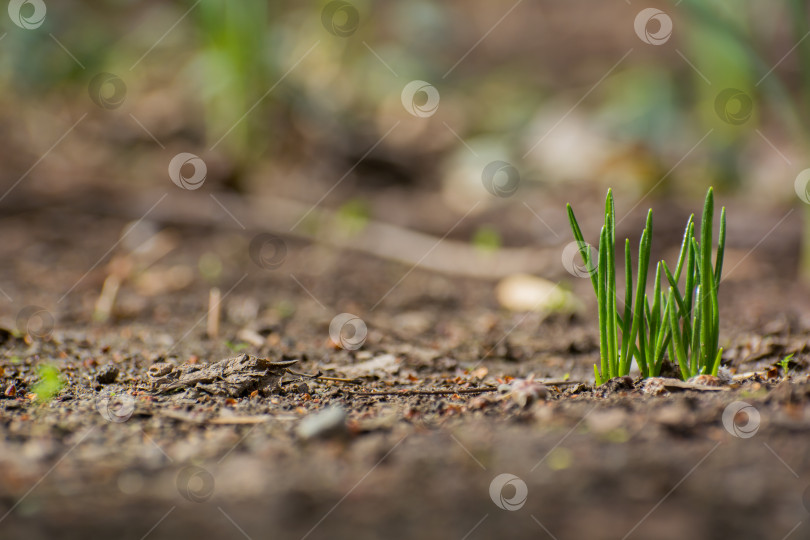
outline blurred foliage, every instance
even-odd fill
[[[32,388],[32,393],[36,394],[38,402],[45,402],[49,401],[60,392],[64,384],[59,371],[56,367],[49,364],[44,364],[37,367],[38,376],[38,380]]]
[[[222,136],[228,152],[240,163],[250,163],[266,149],[259,143],[273,137],[262,115],[244,114],[260,104],[265,110],[278,107],[278,100],[273,96],[266,96],[265,92],[277,77],[277,60],[271,54],[276,44],[274,38],[277,34],[270,21],[275,20],[277,4],[270,2],[202,2],[195,12],[201,46],[196,62],[201,64],[201,97],[205,105],[206,128],[210,141],[216,141]]]
[[[501,235],[495,227],[491,225],[483,225],[475,230],[472,240],[472,244],[479,250],[485,253],[495,253],[501,247],[502,243]]]
[[[353,0],[336,9],[335,2],[270,2],[97,0],[91,3],[51,0],[43,27],[25,31],[6,20],[0,60],[6,90],[0,99],[24,112],[52,104],[73,109],[88,107],[87,84],[96,73],[107,70],[125,80],[128,98],[115,120],[122,123],[131,111],[167,146],[175,139],[223,159],[225,165],[210,168],[231,184],[246,190],[242,177],[266,164],[284,169],[348,168],[396,122],[400,125],[377,152],[422,185],[453,175],[452,168],[480,169],[488,158],[513,161],[526,181],[602,181],[644,191],[656,185],[710,128],[713,134],[690,158],[697,166],[684,165],[668,175],[664,186],[698,193],[709,182],[729,188],[744,187],[750,173],[746,155],[752,144],[764,145],[757,132],[775,130],[804,150],[810,85],[810,40],[802,42],[784,64],[764,78],[786,51],[809,31],[806,2],[791,0],[770,3],[742,2],[730,9],[724,0],[685,0],[677,6],[662,6],[676,20],[674,37],[661,48],[640,43],[627,23],[638,9],[614,10],[616,19],[599,24],[602,34],[587,37],[605,46],[596,57],[587,43],[575,41],[583,24],[578,7],[564,3],[539,10],[526,4],[493,26],[505,12],[504,5],[488,2],[416,0],[412,2]],[[436,117],[414,120],[404,111],[399,96],[406,83],[418,78],[438,87],[442,100]],[[741,124],[725,122],[717,110],[718,94],[731,87],[751,98],[754,108]],[[537,26],[553,16],[556,49],[533,47],[547,37],[537,34]],[[592,86],[632,46],[634,53],[601,83]],[[155,93],[165,101],[154,119],[142,117],[141,110],[157,111]],[[113,146],[132,142],[117,132],[107,138]],[[558,56],[565,59],[563,69],[555,68]]]
[[[201,255],[198,261],[198,270],[200,275],[209,283],[217,283],[221,276],[223,271],[223,264],[220,256],[213,252],[207,251]]]
[[[341,231],[350,236],[358,233],[364,230],[370,219],[371,209],[368,202],[360,199],[351,199],[340,207],[337,214],[337,224]]]

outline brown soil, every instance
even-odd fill
[[[13,330],[24,305],[44,306],[56,322],[41,337],[6,334],[0,352],[2,390],[15,385],[0,401],[0,538],[493,538],[805,538],[810,536],[810,385],[806,352],[810,325],[806,290],[794,284],[799,218],[793,214],[772,234],[767,233],[784,213],[754,213],[739,201],[722,202],[730,206],[728,279],[721,290],[725,363],[737,373],[765,370],[787,354],[795,353],[788,378],[778,369],[716,392],[685,390],[651,397],[637,383],[593,389],[589,384],[551,386],[546,398],[524,406],[498,392],[427,395],[361,395],[357,392],[427,389],[468,390],[523,377],[587,379],[599,350],[589,283],[564,274],[546,277],[564,280],[583,300],[586,309],[575,315],[512,314],[496,307],[492,283],[434,274],[370,257],[288,239],[284,264],[273,270],[260,269],[248,256],[248,243],[256,231],[158,224],[174,236],[174,249],[121,286],[110,322],[93,323],[92,312],[113,257],[125,253],[116,243],[127,219],[50,204],[41,207],[7,206],[0,220],[0,286],[10,299],[2,302],[5,326]],[[238,397],[212,395],[198,388],[157,393],[147,370],[158,363],[202,365],[236,356],[244,327],[256,331],[265,343],[243,351],[269,360],[297,359],[296,371],[360,378],[360,384],[302,379],[288,374],[281,390],[252,389]],[[336,348],[329,342],[329,322],[342,312],[357,314],[369,328],[364,346],[355,352]],[[723,426],[723,411],[734,401],[746,401],[760,413],[759,430],[750,438],[736,437]],[[303,419],[332,404],[344,407],[348,417],[306,440],[298,432]],[[32,395],[42,363],[56,365],[67,383],[57,396],[42,404]],[[224,310],[219,339],[204,337],[210,285],[221,288]],[[676,242],[685,213],[675,207],[659,209],[661,244]],[[560,199],[534,204],[563,238],[568,238]],[[222,272],[209,283],[196,270],[203,253],[219,254]],[[192,269],[192,280],[173,289],[165,272],[174,267]],[[496,502],[520,499],[522,481],[528,490],[523,507],[502,509]],[[519,477],[498,490],[492,481],[504,472]],[[422,229],[430,231],[440,218],[422,215]],[[504,237],[508,244],[521,236],[518,226]],[[390,353],[374,367],[360,364]]]

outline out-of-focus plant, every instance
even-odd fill
[[[337,215],[337,227],[344,233],[349,236],[357,234],[363,231],[366,227],[371,217],[371,209],[369,203],[361,199],[351,199],[342,205],[338,210]]]
[[[700,54],[701,62],[711,62],[708,69],[719,70],[730,81],[744,81],[734,83],[753,100],[760,98],[773,112],[797,146],[810,148],[810,130],[802,120],[810,110],[810,41],[805,39],[810,31],[810,7],[802,0],[786,0],[759,7],[768,11],[783,10],[784,16],[790,19],[791,31],[799,66],[800,78],[798,89],[792,93],[787,84],[780,79],[773,61],[766,61],[753,35],[752,29],[756,16],[751,9],[729,11],[725,5],[715,1],[697,0],[685,0],[681,3],[693,22],[693,31],[689,33],[692,50]],[[810,205],[805,205],[803,238],[799,272],[803,279],[810,280]],[[704,81],[696,81],[697,86],[704,88],[704,92],[717,91],[717,89],[707,90]],[[728,65],[736,66],[734,72],[728,73]],[[717,43],[725,44],[718,48]]]
[[[482,225],[473,233],[472,243],[477,249],[483,253],[492,254],[498,251],[502,246],[502,239],[498,229],[491,225]]]
[[[779,363],[782,370],[783,376],[787,377],[790,372],[790,364],[795,354],[796,353],[791,353],[783,358]]]
[[[262,111],[266,111],[277,98],[268,92],[278,75],[272,52],[274,32],[271,17],[277,10],[274,3],[260,2],[235,3],[231,2],[202,2],[195,11],[201,46],[198,60],[201,64],[203,83],[200,88],[205,111],[206,130],[209,142],[229,157],[236,169],[247,166],[265,151],[270,122]]]
[[[32,393],[36,394],[38,402],[45,402],[50,401],[53,397],[57,395],[62,388],[64,383],[57,368],[49,364],[45,364],[38,367],[37,371],[39,379],[32,388]]]

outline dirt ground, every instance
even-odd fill
[[[809,538],[810,530],[810,382],[808,378],[809,295],[794,276],[801,212],[751,210],[742,201],[721,201],[729,206],[729,256],[721,296],[723,361],[734,373],[759,372],[718,390],[671,390],[653,396],[637,381],[615,381],[596,389],[587,381],[599,349],[589,282],[560,271],[546,278],[562,281],[582,299],[583,309],[575,314],[529,314],[504,312],[494,300],[494,282],[433,273],[370,256],[289,239],[283,265],[262,269],[251,260],[248,245],[257,231],[152,222],[153,228],[170,234],[172,250],[137,271],[125,272],[110,320],[93,322],[94,307],[107,277],[129,261],[120,233],[133,218],[79,210],[72,204],[26,205],[24,194],[5,203],[0,220],[0,287],[4,292],[0,360],[0,536],[4,538],[460,538]],[[298,360],[295,371],[361,380],[357,383],[308,379],[286,374],[281,389],[247,388],[242,395],[215,395],[197,386],[160,393],[154,381],[165,372],[193,369],[245,353],[272,360]],[[343,350],[330,343],[329,323],[339,313],[354,313],[366,323],[369,333],[359,350]],[[532,374],[539,380],[569,378],[524,405],[508,393],[487,390]],[[539,195],[532,204],[564,241],[568,238],[561,200]],[[681,206],[659,209],[661,245],[674,245],[686,216]],[[55,366],[66,383],[55,397],[42,403],[34,394],[42,364]],[[211,285],[221,288],[223,315],[218,339],[204,336]],[[366,393],[423,389],[447,391],[431,395],[370,395]],[[442,229],[440,217],[419,216],[423,230]],[[794,352],[790,374],[769,367]],[[724,424],[724,410],[739,400],[743,412]],[[523,242],[517,225],[504,242]],[[24,318],[29,336],[14,333]],[[39,317],[23,306],[43,306]],[[463,239],[468,223],[453,234]]]

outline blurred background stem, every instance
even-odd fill
[[[800,122],[810,111],[810,42],[806,39],[810,33],[810,26],[808,22],[808,6],[804,0],[789,0],[792,15],[794,34],[797,45],[797,53],[800,59],[801,71],[801,91],[796,103],[796,119],[800,126],[807,126],[806,122]],[[802,239],[802,249],[800,261],[800,276],[806,282],[810,282],[810,205],[805,205],[803,215],[804,223]],[[806,152],[810,152],[810,145],[808,139],[807,128],[805,127],[801,137],[802,147]]]
[[[711,7],[711,3],[700,0],[685,0],[683,4],[693,18],[701,23],[713,34],[727,36],[742,51],[749,64],[751,70],[759,80],[754,88],[770,110],[774,111],[796,146],[800,147],[804,152],[810,151],[810,135],[807,124],[803,120],[810,109],[810,40],[806,39],[810,31],[808,7],[804,0],[786,0],[786,6],[792,26],[792,35],[799,61],[800,86],[796,95],[792,95],[771,64],[765,61],[750,31],[746,32],[731,22],[730,18],[720,16],[717,9]],[[803,230],[798,272],[801,279],[806,282],[810,282],[810,205],[803,204]],[[714,54],[720,54],[724,58],[728,51],[716,50]]]
[[[244,192],[243,174],[266,152],[267,142],[272,136],[266,112],[271,109],[274,99],[272,95],[262,97],[272,85],[277,73],[277,67],[271,53],[273,30],[270,20],[277,8],[274,2],[255,2],[237,3],[225,1],[201,3],[196,11],[202,47],[199,54],[203,72],[202,98],[205,110],[205,121],[208,144],[212,144],[224,137],[216,149],[225,154],[232,167],[225,180],[227,186]],[[255,105],[259,109],[256,114],[245,114]]]

